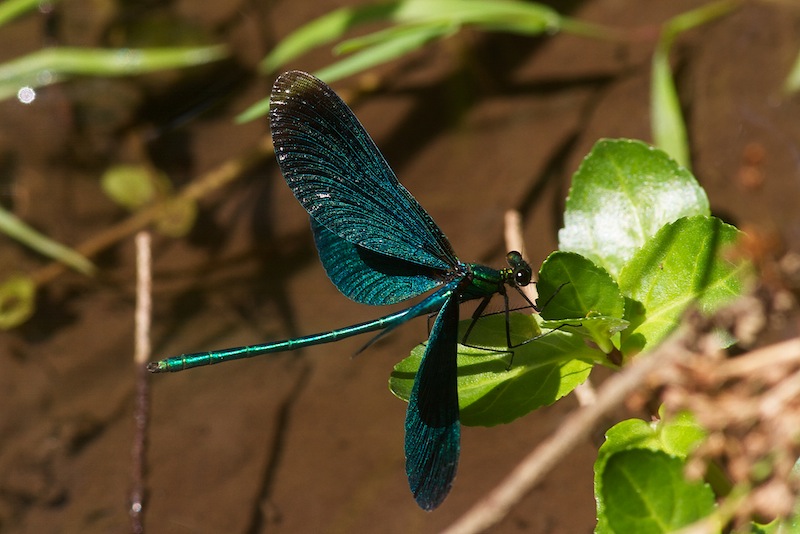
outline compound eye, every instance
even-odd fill
[[[530,266],[523,258],[521,254],[517,251],[510,251],[507,255],[507,261],[513,272],[513,280],[516,286],[526,286],[531,282],[532,276],[532,270]]]
[[[514,271],[514,281],[517,286],[526,286],[531,283],[532,273],[530,268],[522,268]]]

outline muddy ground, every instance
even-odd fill
[[[167,376],[153,376],[145,525],[153,533],[434,532],[444,528],[490,490],[577,405],[572,397],[498,428],[464,428],[458,478],[449,499],[432,514],[418,509],[409,493],[404,472],[402,442],[405,405],[386,390],[391,366],[427,336],[424,319],[397,330],[353,359],[364,339]],[[502,214],[512,207],[523,212],[528,256],[536,267],[553,249],[571,173],[599,137],[649,138],[649,64],[659,23],[706,2],[683,0],[558,2],[561,12],[631,32],[631,42],[606,42],[562,34],[539,39],[465,32],[376,71],[379,89],[359,100],[355,110],[401,179],[444,230],[463,260],[503,265]],[[45,88],[32,106],[0,101],[0,202],[39,230],[69,245],[81,244],[128,215],[100,192],[99,177],[111,163],[150,161],[179,187],[252,149],[268,131],[264,119],[237,127],[231,117],[267,94],[273,78],[253,76],[255,65],[274,43],[295,28],[345,2],[180,2],[134,6],[76,0],[59,3],[54,14],[28,16],[0,29],[0,53],[4,61],[52,43],[81,46],[163,42],[187,34],[232,45],[235,61],[186,73],[108,80],[85,79]],[[24,533],[102,533],[127,531],[133,428],[134,245],[128,237],[94,258],[102,270],[93,280],[68,272],[40,289],[35,317],[19,328],[0,334],[0,531]],[[154,237],[153,352],[158,357],[319,332],[372,318],[386,312],[347,301],[329,282],[318,262],[306,216],[269,157],[234,182],[202,199],[195,229],[185,238]],[[679,37],[673,55],[680,94],[688,122],[694,172],[707,191],[715,213],[760,236],[777,250],[800,250],[800,95],[786,96],[779,90],[800,48],[800,9],[793,1],[747,2],[729,15]],[[597,442],[586,442],[517,506],[493,532],[589,533],[594,527],[592,468]],[[47,262],[8,239],[0,239],[0,276],[41,269]],[[311,71],[331,61],[327,51],[317,51],[290,64]],[[794,335],[797,324],[789,320],[774,337]],[[336,83],[339,90],[357,87],[363,78]],[[156,23],[143,39],[134,27]],[[203,114],[184,114],[210,102]]]

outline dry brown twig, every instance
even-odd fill
[[[754,517],[765,518],[785,517],[792,514],[800,488],[800,483],[791,473],[800,451],[800,339],[796,338],[749,352],[736,358],[702,362],[699,355],[695,355],[679,367],[677,377],[664,388],[663,401],[668,414],[688,409],[709,434],[694,454],[687,465],[687,473],[694,477],[702,476],[711,462],[725,468],[725,474],[734,488],[748,488],[732,512],[734,523],[742,527]]]
[[[145,473],[147,434],[149,415],[149,398],[148,375],[146,365],[151,355],[150,331],[152,312],[152,297],[151,240],[148,232],[142,231],[136,235],[135,241],[137,254],[137,292],[135,318],[134,356],[136,392],[134,412],[135,431],[132,446],[132,481],[131,485],[129,514],[132,532],[136,534],[143,532],[143,520],[145,497]]]

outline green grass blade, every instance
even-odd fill
[[[270,105],[270,97],[268,96],[260,100],[235,117],[234,122],[237,124],[242,124],[266,115],[269,111]]]
[[[173,68],[180,68],[204,64],[222,59],[228,55],[227,47],[219,45],[200,47],[180,47],[137,49],[103,49],[62,47],[46,48],[7,62],[0,65],[0,97],[6,98],[25,85],[38,87],[50,84],[69,76],[126,76]]]
[[[651,88],[651,125],[654,144],[666,152],[678,163],[690,170],[690,158],[687,132],[677,92],[669,62],[669,52],[670,44],[662,37],[652,59]]]
[[[397,1],[389,4],[373,5],[357,7],[346,7],[335,10],[302,26],[283,39],[278,44],[264,59],[259,66],[259,70],[263,73],[272,73],[293,59],[314,48],[342,38],[352,28],[364,23],[379,20],[390,20],[398,5]]]
[[[669,53],[675,38],[680,33],[711,21],[726,14],[739,5],[740,0],[721,0],[681,14],[673,18],[664,25],[652,61],[651,86],[651,125],[654,144],[666,152],[680,164],[688,169],[690,168],[690,155],[687,131],[669,61]]]
[[[86,275],[91,275],[95,270],[94,265],[85,257],[73,250],[41,234],[12,214],[4,209],[0,208],[0,231],[44,255],[61,262]]]
[[[362,50],[324,68],[316,71],[315,75],[329,83],[346,77],[383,63],[387,62],[419,48],[431,40],[448,35],[457,29],[449,24],[428,24],[430,25],[408,27],[403,32],[395,32],[392,37]]]
[[[0,25],[5,24],[18,17],[30,11],[37,10],[42,3],[41,0],[6,0],[0,4]],[[55,4],[59,0],[49,0],[48,4]]]

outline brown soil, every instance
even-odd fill
[[[459,476],[447,501],[433,513],[420,512],[409,493],[404,475],[402,442],[405,405],[387,391],[390,367],[427,335],[424,318],[402,328],[351,359],[366,340],[352,339],[303,351],[152,378],[152,415],[148,456],[146,529],[158,533],[434,532],[444,528],[490,490],[577,405],[570,398],[499,428],[464,428]],[[597,0],[569,3],[571,16],[628,30],[639,39],[623,45],[562,34],[538,39],[466,32],[378,70],[381,87],[354,108],[401,179],[444,230],[463,260],[503,265],[503,211],[515,207],[524,213],[528,256],[537,267],[554,247],[570,175],[598,137],[649,138],[649,63],[659,23],[705,2],[694,0]],[[1,201],[27,222],[63,243],[79,244],[127,215],[99,190],[99,177],[107,165],[149,158],[179,186],[252,148],[268,130],[264,120],[237,127],[231,117],[267,94],[272,80],[249,75],[271,45],[299,25],[345,2],[329,1],[259,4],[178,2],[158,15],[231,44],[236,61],[193,71],[188,82],[173,74],[134,79],[78,80],[44,89],[33,106],[0,101]],[[0,531],[24,533],[127,532],[134,397],[133,335],[134,249],[129,238],[96,257],[102,273],[92,280],[69,272],[41,289],[34,318],[0,339]],[[328,330],[382,315],[385,311],[349,302],[330,284],[318,263],[306,216],[281,179],[275,162],[269,160],[203,201],[197,225],[187,238],[154,237],[154,356],[259,342]],[[800,10],[791,1],[748,3],[726,17],[679,37],[673,57],[690,130],[694,172],[707,190],[714,212],[787,250],[800,250],[800,96],[784,96],[779,89],[800,49]],[[589,533],[594,527],[592,466],[597,444],[586,442],[525,499],[493,532]],[[55,40],[64,45],[114,44],[131,27],[108,32],[111,15],[84,2],[65,2],[56,17],[30,16],[3,27],[0,50],[5,61]],[[0,243],[0,275],[39,269],[45,260],[9,240]],[[183,109],[204,97],[214,95],[213,108],[174,129],[166,127]],[[292,67],[312,71],[331,61],[324,49],[292,63]],[[127,13],[126,22],[154,19],[152,10]],[[358,79],[335,84],[342,91],[356,86]]]

